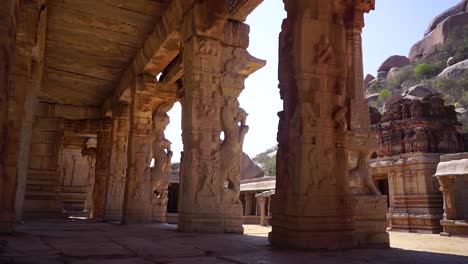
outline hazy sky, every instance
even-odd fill
[[[277,144],[276,137],[278,122],[277,112],[281,111],[282,105],[279,95],[277,76],[278,52],[278,35],[280,31],[282,21],[286,15],[284,11],[282,0],[266,0],[250,15],[246,23],[251,27],[249,52],[255,57],[267,60],[267,65],[247,79],[246,86],[239,99],[241,105],[249,114],[247,121],[250,128],[244,143],[244,151],[252,157]],[[391,55],[408,55],[410,47],[423,37],[424,33],[433,17],[459,2],[459,0],[376,0],[376,9],[366,16],[366,26],[363,33],[364,71],[374,75],[380,64]],[[180,117],[181,111],[180,104],[176,104],[170,112],[171,122],[166,131],[166,137],[173,142],[173,149],[174,153],[173,162],[178,162],[182,149]]]

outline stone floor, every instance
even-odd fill
[[[0,263],[21,263],[36,264],[51,263],[84,264],[98,263],[107,264],[163,264],[167,263],[226,264],[236,264],[253,263],[257,264],[278,263],[321,263],[325,264],[344,263],[348,264],[363,263],[442,263],[447,264],[468,263],[468,238],[448,238],[435,235],[424,235],[400,233],[391,233],[392,249],[382,250],[357,250],[330,252],[306,252],[274,249],[268,245],[266,237],[270,229],[257,226],[245,226],[246,235],[203,235],[179,233],[174,225],[123,226],[75,220],[66,222],[41,222],[29,223],[18,227],[16,236],[0,236]]]

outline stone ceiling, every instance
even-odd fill
[[[44,81],[41,90],[40,97],[41,101],[77,105],[99,106],[119,83],[122,73],[130,63],[140,49],[160,18],[168,4],[169,0],[59,0],[48,0],[47,32],[45,54],[46,59]]]

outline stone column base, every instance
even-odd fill
[[[106,222],[121,222],[122,220],[122,210],[112,210],[106,209],[104,217],[103,216],[103,221]]]
[[[389,230],[393,231],[408,232],[427,234],[437,234],[441,232],[442,228],[440,225],[440,221],[442,218],[442,214],[427,214],[405,213],[397,213],[393,212],[387,214],[387,218],[389,221]]]
[[[353,239],[354,240],[351,222],[344,217],[327,217],[323,216],[319,217],[298,217],[278,215],[273,215],[272,221],[272,232],[269,233],[269,241],[272,245],[283,248],[306,249],[323,249],[328,250],[345,249],[349,249],[354,247]]]
[[[153,207],[152,218],[152,222],[161,223],[167,223],[167,205],[156,205],[154,206]]]
[[[126,224],[147,224],[151,223],[151,216],[149,212],[149,210],[131,210],[127,209],[126,213],[125,220],[124,220]]]
[[[178,230],[182,232],[207,233],[220,233],[241,234],[245,233],[242,225],[243,223],[242,209],[242,204],[237,205],[225,205],[223,208],[225,213],[214,214],[199,212],[201,213],[196,212],[188,213],[179,212]]]
[[[387,200],[386,196],[352,196],[349,200],[352,206],[354,214],[354,231],[353,235],[354,239],[353,243],[355,248],[365,247],[366,248],[387,248],[390,246],[389,241],[389,235],[386,231],[388,223],[385,217],[387,210]]]
[[[441,236],[450,236],[454,235],[463,236],[468,236],[468,221],[464,220],[441,220],[440,222],[443,228],[443,232],[440,233]]]

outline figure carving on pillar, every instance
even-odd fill
[[[221,153],[221,172],[224,179],[228,184],[227,188],[231,194],[229,198],[238,199],[240,188],[240,174],[243,140],[249,128],[246,124],[247,113],[243,109],[239,107],[237,100],[228,100],[226,106],[223,108],[221,117],[223,129],[225,136],[220,149]]]
[[[86,156],[89,167],[89,172],[87,180],[87,184],[86,197],[84,208],[85,210],[90,212],[92,210],[93,206],[93,193],[95,182],[95,168],[97,152],[97,142],[96,138],[91,138],[87,140],[86,147],[83,148],[81,153],[84,158]]]
[[[440,186],[439,190],[443,193],[443,198],[444,204],[443,206],[444,212],[443,216],[444,220],[455,220],[457,217],[457,213],[455,208],[454,195],[454,177],[452,176],[444,176],[442,177],[437,177],[439,182]]]
[[[169,180],[169,176],[171,161],[173,154],[171,150],[171,142],[165,138],[164,131],[169,123],[169,118],[166,113],[157,111],[153,116],[154,133],[154,137],[152,149],[154,161],[154,166],[151,170],[151,182],[152,186],[151,201],[153,208],[153,217],[158,221],[164,222],[166,213]]]
[[[381,194],[377,187],[376,187],[367,167],[368,160],[368,156],[367,152],[360,151],[356,154],[350,154],[356,159],[356,166],[349,171],[351,193],[357,195],[381,195]]]

